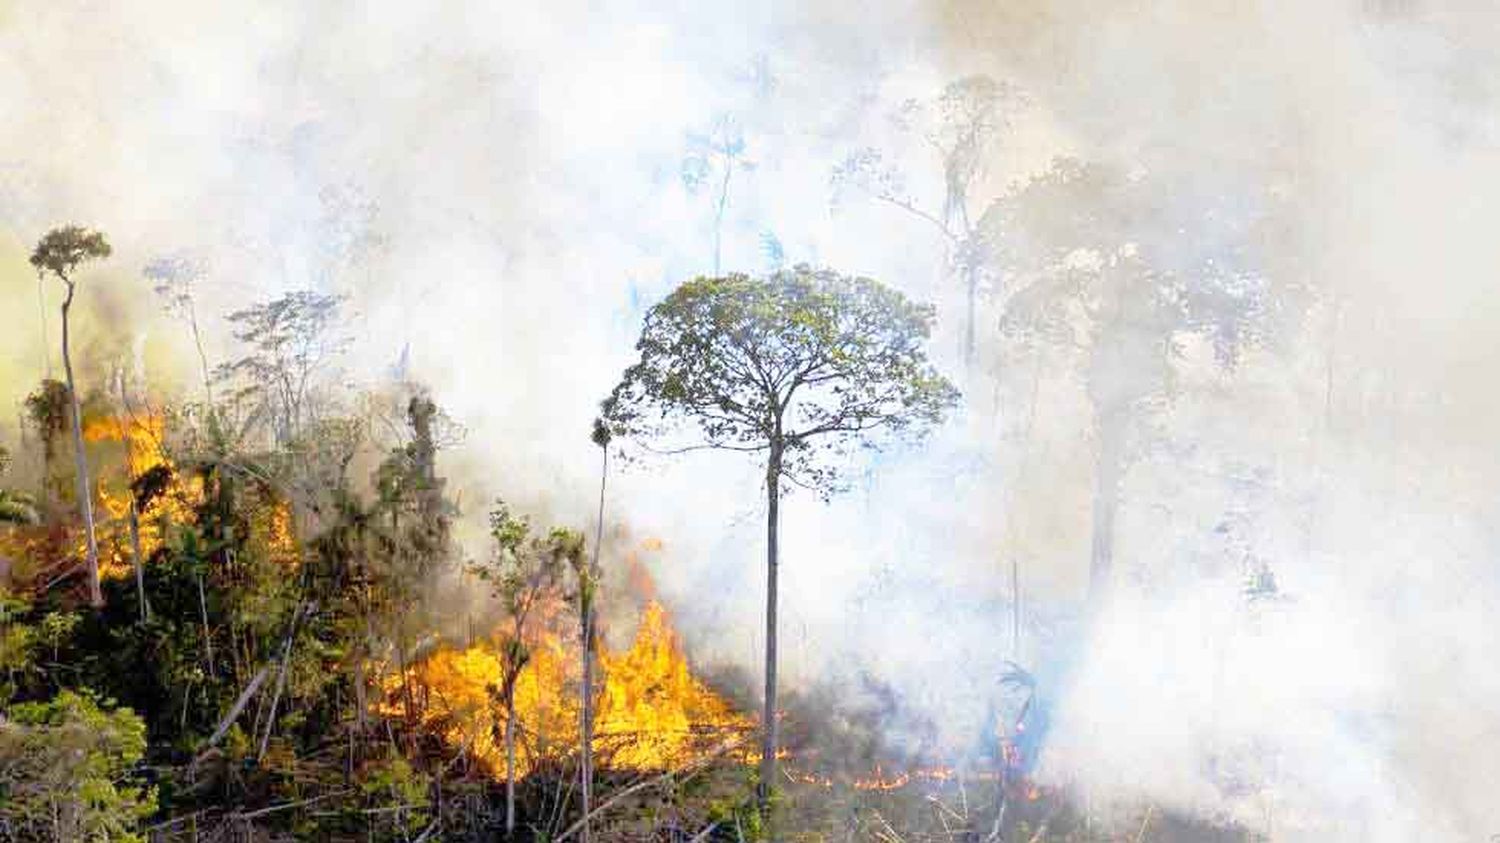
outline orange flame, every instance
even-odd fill
[[[104,447],[95,466],[96,532],[101,577],[110,578],[129,576],[133,569],[133,545],[129,520],[132,499],[131,482],[160,467],[175,468],[165,448],[165,419],[159,412],[134,415],[98,415],[86,419],[82,431],[85,442]],[[171,525],[194,524],[196,507],[202,502],[203,492],[200,478],[176,473],[165,493],[155,497],[144,511],[136,513],[141,559],[145,563],[165,542]],[[27,560],[44,570],[69,557],[83,558],[86,544],[79,524],[67,524],[8,530],[0,534],[0,554]],[[298,558],[290,507],[286,500],[274,500],[251,518],[251,539],[273,560],[293,565]],[[49,537],[60,528],[62,532],[55,542]]]
[[[738,713],[692,673],[664,608],[653,600],[645,606],[632,646],[620,653],[606,649],[598,655],[604,682],[599,695],[593,748],[602,765],[618,769],[655,770],[678,766],[706,752],[724,732],[750,730],[754,721]],[[407,671],[407,679],[428,690],[417,718],[423,726],[441,734],[450,745],[467,748],[494,776],[502,775],[506,766],[502,740],[506,711],[495,690],[501,684],[503,665],[494,642],[482,642],[466,649],[444,648]],[[550,634],[533,650],[531,659],[518,677],[515,698],[517,725],[517,777],[523,776],[545,761],[563,758],[577,746],[579,653],[575,643]],[[405,714],[400,674],[383,683],[388,700],[379,707],[388,715]]]
[[[636,769],[664,769],[684,763],[703,749],[703,734],[731,729],[750,729],[754,722],[732,710],[728,704],[692,674],[662,605],[654,600],[647,602],[632,646],[623,653],[602,652],[599,657],[606,682],[599,702],[596,740],[602,758],[617,767]]]
[[[98,533],[100,573],[104,578],[126,576],[132,569],[132,545],[128,522],[132,493],[129,487],[131,480],[163,466],[171,469],[172,463],[164,449],[164,419],[158,412],[136,416],[103,415],[87,419],[83,427],[83,438],[90,443],[117,443],[124,446],[124,472],[99,472],[96,481],[96,496],[101,506]],[[202,494],[196,484],[188,486],[177,477],[167,493],[154,499],[146,511],[137,513],[141,554],[144,562],[164,543],[163,522],[189,523],[193,520],[192,507]],[[82,555],[84,542],[79,538],[78,553]]]

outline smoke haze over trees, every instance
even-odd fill
[[[535,687],[576,698],[566,646],[532,641],[527,678],[495,689],[475,679],[506,602],[465,570],[495,551],[486,512],[500,497],[542,537],[554,526],[582,532],[602,565],[601,661],[634,646],[646,591],[670,612],[684,657],[742,712],[755,712],[764,638],[765,466],[710,452],[610,465],[599,525],[600,455],[582,434],[627,366],[649,310],[691,279],[829,266],[935,307],[928,351],[964,397],[923,446],[840,452],[829,464],[849,489],[825,503],[809,495],[781,512],[780,677],[795,739],[825,698],[864,712],[896,754],[969,758],[1020,705],[1005,661],[1021,666],[1047,719],[1027,780],[1084,796],[1100,821],[1136,830],[1145,807],[1291,839],[1480,839],[1497,832],[1500,588],[1494,539],[1500,246],[1487,205],[1500,190],[1500,11],[1416,0],[1244,4],[1041,2],[716,3],[668,12],[641,4],[394,4],[360,10],[284,2],[237,8],[154,0],[117,10],[66,2],[0,6],[0,347],[2,571],[43,587],[5,614],[5,687],[32,708],[6,717],[0,742],[36,764],[50,731],[111,723],[85,760],[109,779],[120,765],[167,763],[221,789],[238,759],[262,769],[330,745],[312,724],[350,723],[357,740],[383,745],[353,810],[423,802],[467,741],[471,763],[510,703],[577,743],[578,710],[527,708]],[[108,236],[109,258],[80,264],[69,328],[72,391],[61,348],[63,285],[27,261],[47,232],[75,222]],[[96,504],[103,614],[73,603],[84,511]],[[109,797],[119,815],[196,804],[170,787]],[[515,798],[564,830],[578,817],[523,778]],[[532,751],[523,727],[519,765],[565,781],[574,756]],[[294,798],[283,780],[238,782],[247,812]],[[436,815],[392,809],[384,832],[416,839]],[[576,639],[575,594],[562,584],[546,620]],[[852,771],[866,735],[818,724]],[[343,789],[346,746],[319,786]],[[41,787],[28,805],[58,805],[65,794]],[[127,692],[149,740],[136,748]],[[465,688],[435,703],[423,687]]]

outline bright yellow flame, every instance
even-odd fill
[[[276,499],[251,522],[251,538],[265,548],[271,560],[276,563],[289,566],[297,564],[300,558],[293,521],[291,503],[283,499]]]
[[[165,449],[165,422],[159,412],[127,416],[103,415],[86,418],[82,431],[86,443],[122,447],[123,451],[105,451],[95,456],[95,517],[101,577],[114,578],[131,575],[133,546],[130,528],[131,482],[160,467],[175,468]],[[87,545],[79,523],[68,522],[0,530],[0,554],[27,562],[33,570],[52,571],[69,558],[82,559]],[[204,498],[201,478],[174,472],[169,487],[136,516],[143,564],[165,543],[168,525],[184,525],[196,522],[195,511]],[[278,499],[258,508],[250,520],[251,540],[275,561],[294,565],[299,558],[289,503]]]
[[[618,769],[663,770],[684,764],[711,750],[727,731],[745,731],[754,725],[693,675],[662,606],[654,601],[646,605],[632,646],[623,652],[600,652],[600,669],[604,676],[597,709],[593,747],[601,766]],[[502,737],[506,712],[497,692],[504,667],[493,643],[485,642],[465,649],[443,648],[406,673],[410,681],[427,692],[417,717],[424,727],[440,732],[450,745],[466,748],[497,777],[506,770]],[[564,758],[576,748],[579,725],[578,681],[580,662],[577,645],[551,634],[535,647],[517,682],[515,705],[517,720],[517,777],[524,776],[543,761]],[[404,714],[402,679],[398,674],[385,681],[386,700],[380,711],[397,717]]]
[[[132,545],[129,523],[131,497],[130,482],[159,467],[174,467],[164,451],[164,419],[159,413],[127,417],[108,415],[87,419],[82,431],[85,441],[92,443],[120,443],[125,449],[124,472],[99,472],[96,481],[96,496],[100,504],[96,519],[101,577],[123,577],[132,571]],[[142,562],[148,560],[164,541],[163,522],[190,523],[193,518],[193,508],[201,497],[201,490],[196,483],[186,484],[176,475],[166,493],[155,498],[145,511],[137,514]],[[78,544],[79,556],[84,552],[81,537]]]
[[[662,605],[654,600],[646,605],[632,646],[622,654],[600,653],[600,660],[606,683],[598,706],[596,748],[603,760],[615,767],[638,769],[666,769],[682,764],[704,750],[704,734],[751,727],[753,722],[733,711],[728,704],[692,674]]]
[[[176,468],[164,450],[164,419],[159,413],[127,417],[102,415],[88,420],[83,431],[85,440],[92,443],[119,443],[125,447],[124,472],[100,472],[96,490],[100,505],[97,533],[100,550],[100,570],[103,577],[127,576],[132,570],[132,550],[128,521],[131,492],[128,483],[159,467]],[[202,479],[174,473],[170,486],[138,515],[142,561],[147,561],[164,542],[163,524],[191,524],[196,520],[194,509],[203,501]],[[250,520],[251,541],[262,547],[273,561],[293,565],[299,558],[289,502],[277,499],[255,513]],[[78,554],[83,553],[83,539],[79,539]]]

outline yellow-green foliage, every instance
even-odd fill
[[[146,749],[145,723],[128,708],[111,708],[86,695],[64,690],[54,700],[13,705],[0,721],[0,835],[17,840],[78,840],[141,841],[139,821],[154,812],[156,804],[154,789],[131,784],[131,775]]]
[[[10,698],[18,681],[23,673],[30,669],[32,662],[32,654],[36,638],[34,627],[17,621],[17,617],[27,608],[27,603],[0,587],[0,703]]]
[[[366,802],[371,808],[389,810],[390,818],[404,838],[420,831],[430,818],[428,807],[429,778],[417,770],[403,757],[396,755],[385,761],[372,764],[366,768],[361,788]]]

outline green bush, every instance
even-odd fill
[[[13,840],[143,841],[139,823],[157,809],[154,789],[133,782],[147,743],[144,722],[129,709],[102,705],[91,696],[64,690],[51,701],[16,704],[0,717],[0,839]]]

